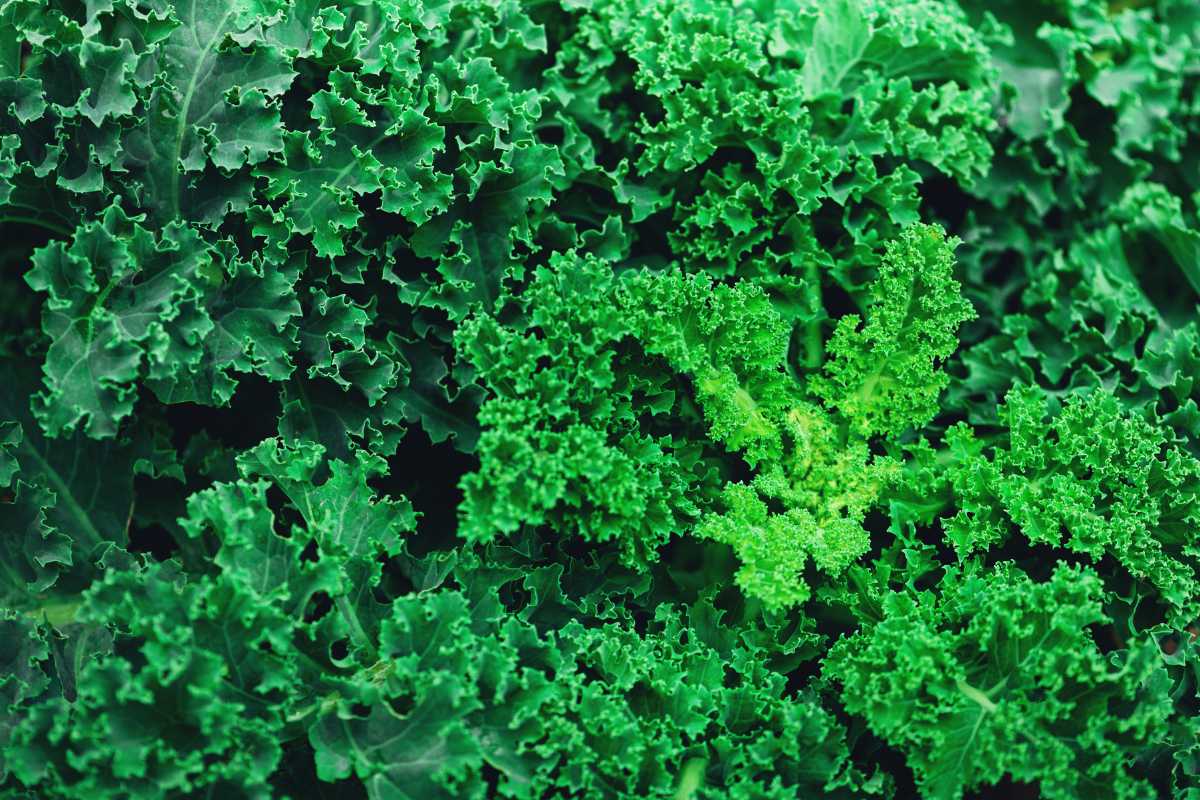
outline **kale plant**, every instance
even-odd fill
[[[50,0],[0,0],[0,797],[16,800],[284,800],[965,798],[1200,799],[1200,95],[1200,6],[1193,0]]]

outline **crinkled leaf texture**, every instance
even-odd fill
[[[126,0],[3,0],[0,4],[0,797],[24,800],[491,800],[749,800],[1028,797],[1097,800],[1200,800],[1200,17],[1195,0]]]

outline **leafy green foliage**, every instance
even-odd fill
[[[369,797],[451,797],[464,786],[475,786],[484,766],[496,771],[503,796],[534,797],[563,793],[668,796],[686,781],[701,781],[711,796],[788,797],[800,792],[825,792],[841,797],[851,786],[846,747],[833,719],[808,696],[782,698],[782,676],[763,671],[760,651],[741,645],[724,655],[704,642],[687,639],[688,621],[675,607],[661,606],[644,635],[614,624],[593,628],[585,616],[549,632],[503,609],[493,587],[482,582],[456,590],[442,589],[397,601],[381,635],[381,655],[386,665],[367,711],[330,714],[310,730],[319,776],[329,779],[354,774],[363,780]],[[735,666],[760,680],[734,687],[726,686],[725,671]],[[399,719],[391,710],[399,704],[412,710]]]
[[[924,797],[960,797],[964,788],[996,782],[1004,775],[1038,784],[1044,797],[1098,796],[1143,797],[1151,793],[1122,764],[1163,734],[1171,704],[1156,648],[1149,641],[1114,659],[1107,659],[1090,639],[1089,626],[1106,621],[1100,606],[1101,585],[1095,574],[1061,565],[1046,582],[1036,583],[1020,572],[999,564],[993,576],[947,574],[939,597],[896,593],[883,600],[883,618],[872,629],[838,643],[826,661],[826,675],[841,685],[847,710],[864,715],[871,729],[904,751]]]
[[[0,5],[0,797],[58,800],[137,798],[614,798],[678,800],[1043,796],[1049,798],[1200,798],[1200,599],[1200,103],[1200,15],[1189,0],[993,4],[966,0],[9,0]]]
[[[1008,428],[1007,442],[986,450],[967,428],[950,431],[952,465],[946,474],[955,498],[956,514],[943,523],[948,539],[962,556],[995,545],[1016,528],[1033,543],[1064,547],[1099,561],[1107,555],[1133,577],[1150,583],[1183,625],[1197,618],[1196,552],[1189,540],[1200,518],[1200,461],[1166,441],[1161,432],[1140,419],[1130,418],[1110,395],[1098,394],[1070,402],[1051,419],[1047,419],[1045,396],[1038,390],[1013,390],[999,411]]]
[[[862,434],[896,434],[929,423],[938,411],[937,399],[949,380],[937,367],[956,350],[958,325],[974,317],[970,305],[960,298],[952,272],[952,247],[936,229],[915,227],[907,229],[898,241],[890,244],[880,266],[878,278],[871,285],[865,325],[853,314],[841,318],[827,346],[831,357],[823,374],[815,376],[810,385],[812,391],[851,420]]]

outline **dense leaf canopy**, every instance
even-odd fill
[[[0,797],[16,800],[606,798],[679,800],[1200,798],[1200,75],[1200,7],[1192,0],[36,0],[0,0]]]

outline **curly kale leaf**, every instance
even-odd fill
[[[929,423],[939,410],[938,399],[950,379],[939,367],[958,347],[958,326],[976,316],[969,303],[960,296],[958,283],[953,276],[953,250],[957,242],[934,226],[916,226],[906,229],[898,239],[888,244],[876,280],[872,283],[864,320],[853,314],[841,318],[827,348],[830,355],[822,374],[811,377],[808,388],[828,405],[849,419],[853,427],[864,435],[883,434],[894,436]]]
[[[1200,519],[1200,462],[1170,442],[1161,429],[1123,410],[1113,396],[1100,391],[1051,411],[1044,392],[1033,389],[1011,391],[999,413],[1008,426],[1007,435],[989,447],[964,428],[951,430],[951,459],[947,475],[957,512],[943,522],[947,537],[962,556],[998,545],[1016,529],[1031,543],[1065,547],[1098,562],[1109,556],[1135,579],[1149,583],[1182,625],[1192,622],[1200,611],[1196,601],[1198,575],[1196,526]]]
[[[38,398],[36,412],[49,434],[72,430],[79,424],[93,438],[113,437],[122,419],[132,413],[140,380],[168,402],[197,401],[218,405],[229,401],[237,384],[236,373],[257,373],[280,381],[291,374],[296,343],[295,319],[302,312],[293,291],[298,269],[239,257],[235,249],[206,245],[193,229],[177,224],[168,225],[160,238],[114,204],[95,222],[81,224],[68,244],[56,240],[37,252],[25,281],[46,296],[42,326],[50,341],[45,364],[46,389]]]
[[[128,545],[128,529],[135,505],[134,472],[150,469],[145,444],[129,440],[92,441],[80,432],[65,438],[47,438],[30,412],[31,390],[35,383],[29,372],[13,365],[0,370],[0,427],[0,510],[4,517],[0,548],[0,606],[37,613],[52,612],[105,568],[106,559],[118,564],[123,558],[120,551]]]
[[[381,651],[387,659],[377,696],[361,714],[342,708],[319,721],[310,731],[320,776],[330,780],[358,775],[371,798],[447,798],[478,791],[489,767],[505,796],[530,798],[562,793],[603,794],[620,798],[673,796],[686,787],[692,797],[793,797],[802,792],[821,792],[830,797],[848,796],[849,773],[843,736],[833,718],[814,704],[810,695],[783,699],[766,687],[779,688],[780,676],[765,669],[757,652],[741,645],[728,657],[703,642],[683,639],[688,623],[675,608],[660,606],[645,634],[614,624],[591,629],[574,620],[557,632],[542,632],[518,616],[505,614],[492,586],[481,592],[436,591],[398,601],[381,634]],[[724,673],[733,662],[748,677],[741,686],[726,687]],[[770,779],[758,772],[769,765]]]
[[[464,478],[461,533],[469,539],[486,541],[499,533],[512,533],[524,525],[569,526],[585,538],[600,542],[616,539],[629,558],[643,561],[696,510],[686,495],[689,463],[694,459],[683,442],[642,432],[638,421],[642,414],[666,411],[675,404],[670,388],[632,362],[635,353],[622,353],[617,345],[629,334],[629,321],[596,299],[612,293],[612,266],[593,257],[555,255],[547,268],[540,269],[522,296],[529,309],[525,324],[513,330],[490,315],[469,319],[458,328],[458,345],[491,393],[478,412],[482,429],[477,450],[482,467]]]
[[[847,711],[864,717],[874,732],[903,752],[925,798],[962,798],[965,791],[999,782],[1006,774],[1023,781],[1037,781],[1044,796],[1051,798],[1097,797],[1126,798],[1153,796],[1150,786],[1130,770],[1131,760],[1165,732],[1171,704],[1156,646],[1146,640],[1108,657],[1094,642],[1090,628],[1108,621],[1101,607],[1103,588],[1098,576],[1090,571],[1060,565],[1047,582],[1037,583],[1008,564],[981,574],[974,570],[946,576],[937,595],[898,593],[885,597],[880,622],[836,644],[825,661],[825,676],[839,685]]]

